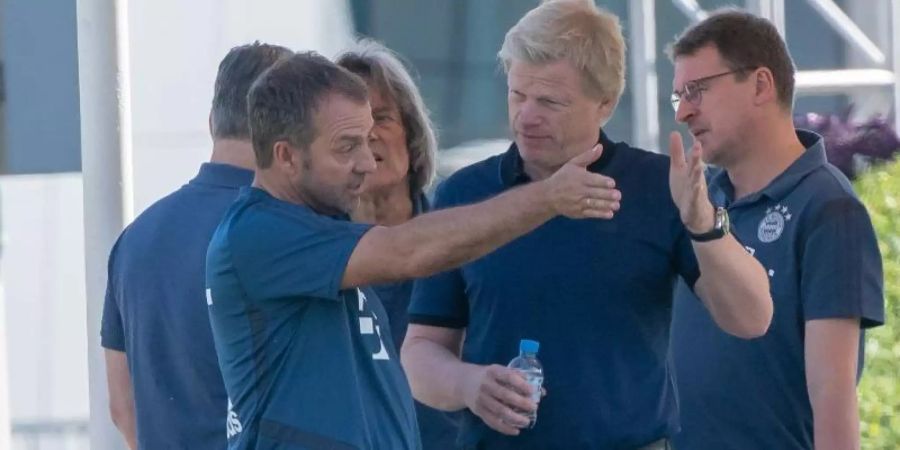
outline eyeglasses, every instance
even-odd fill
[[[671,103],[674,109],[677,113],[681,101],[685,100],[695,107],[699,106],[702,100],[702,92],[708,89],[706,83],[714,79],[728,75],[743,72],[752,69],[748,68],[740,68],[692,80],[685,83],[681,91],[674,91],[671,96]]]

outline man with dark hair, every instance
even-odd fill
[[[276,64],[253,85],[248,98],[251,133],[258,164],[252,187],[243,190],[211,239],[207,260],[208,305],[216,347],[231,405],[228,423],[229,448],[420,449],[412,397],[395,348],[385,344],[391,333],[383,306],[367,285],[425,276],[468,262],[527,232],[558,215],[574,218],[612,218],[621,196],[609,178],[585,170],[602,153],[599,146],[575,156],[545,180],[515,189],[478,204],[423,214],[396,226],[374,226],[345,220],[362,192],[364,179],[377,168],[367,142],[374,123],[364,80],[317,54],[298,54]]]
[[[858,449],[860,445],[856,383],[862,359],[861,330],[884,322],[881,260],[870,218],[846,178],[826,160],[821,136],[794,128],[792,120],[794,66],[784,42],[771,22],[743,11],[722,10],[687,29],[669,50],[675,66],[672,100],[678,122],[686,123],[698,144],[704,161],[723,168],[710,176],[709,192],[714,204],[728,209],[733,231],[748,251],[767,268],[775,308],[771,328],[765,336],[751,341],[737,340],[720,332],[692,293],[680,285],[674,308],[672,344],[681,409],[682,431],[675,439],[676,448],[689,450],[768,449]]]
[[[213,144],[211,162],[202,165],[196,177],[176,191],[153,204],[122,232],[110,255],[107,292],[101,328],[101,344],[105,348],[112,419],[132,449],[223,449],[226,445],[224,425],[227,400],[213,344],[204,292],[204,273],[206,250],[213,231],[242,186],[252,181],[253,156],[246,110],[246,95],[253,81],[276,61],[293,53],[285,47],[257,43],[233,48],[220,63],[209,120]]]

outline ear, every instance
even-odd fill
[[[777,102],[777,89],[775,83],[773,74],[769,68],[763,67],[757,69],[750,75],[751,81],[755,83],[754,102],[757,106],[772,102]]]
[[[277,165],[283,167],[289,167],[294,165],[295,152],[292,146],[285,140],[275,141],[273,145],[273,165]]]
[[[597,114],[600,120],[600,125],[605,125],[612,115],[616,105],[615,101],[609,99],[605,99],[596,104],[596,108]]]

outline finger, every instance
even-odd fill
[[[620,203],[615,200],[602,200],[594,198],[586,198],[582,201],[584,205],[583,208],[585,210],[608,211],[614,212],[620,210]]]
[[[506,374],[503,379],[498,379],[499,382],[490,387],[489,394],[504,405],[510,408],[523,411],[533,411],[536,407],[530,396],[530,386],[524,378],[520,378],[518,374],[511,376]]]
[[[689,159],[689,165],[691,168],[703,165],[702,158],[703,153],[701,144],[698,140],[694,140],[691,149],[691,153]]]
[[[599,159],[602,154],[603,150],[602,144],[597,144],[589,150],[572,158],[569,162],[576,165],[580,167],[586,167],[592,163]]]
[[[671,168],[679,170],[684,168],[686,164],[685,154],[683,144],[682,138],[679,132],[675,131],[670,132],[669,147]]]
[[[609,201],[621,201],[622,195],[620,191],[615,189],[599,188],[591,188],[586,193],[585,198],[595,199]]]
[[[571,218],[588,218],[603,219],[608,220],[613,218],[615,214],[614,211],[607,210],[587,209],[581,212],[580,216]]]
[[[590,187],[605,188],[610,189],[614,188],[616,184],[614,179],[604,175],[593,173],[589,173],[585,178],[585,184]]]
[[[516,370],[509,370],[503,374],[503,378],[500,381],[507,387],[518,393],[522,396],[526,397],[530,400],[531,394],[532,386],[524,375],[520,372]]]
[[[493,398],[485,397],[482,403],[484,415],[483,419],[492,419],[497,423],[507,427],[513,430],[527,426],[530,422],[529,418],[515,411],[508,406]]]
[[[520,432],[520,428],[507,423],[501,419],[497,416],[489,416],[485,417],[482,417],[482,420],[491,428],[503,434],[513,436],[517,436]]]

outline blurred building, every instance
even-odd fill
[[[188,180],[209,154],[207,118],[217,64],[228,48],[258,39],[333,56],[350,41],[353,33],[377,38],[403,55],[413,69],[438,127],[444,154],[441,175],[507,146],[506,82],[495,56],[507,31],[537,0],[131,0],[128,4],[132,165],[125,167],[133,182],[133,214]],[[0,332],[0,449],[6,448],[6,409],[12,424],[12,449],[87,449],[88,392],[87,337],[99,317],[86,317],[84,211],[81,168],[81,107],[92,100],[79,95],[77,7],[90,0],[0,0],[0,232],[2,249],[0,265]],[[753,7],[783,5],[786,39],[799,69],[806,71],[864,67],[882,70],[870,73],[870,87],[809,87],[798,98],[796,112],[841,112],[854,103],[859,114],[890,113],[895,101],[890,89],[895,88],[892,20],[898,0],[747,0]],[[626,89],[607,130],[614,139],[638,142],[646,137],[645,121],[661,132],[676,129],[669,100],[672,67],[662,50],[691,20],[698,7],[707,10],[736,2],[724,0],[618,0],[597,2],[621,17],[631,54],[651,47],[656,78],[630,78],[649,67],[636,67],[630,56]],[[830,6],[839,6],[887,59],[878,64],[848,32],[839,32],[840,18],[822,13]],[[645,145],[654,150],[661,149],[658,137]]]

